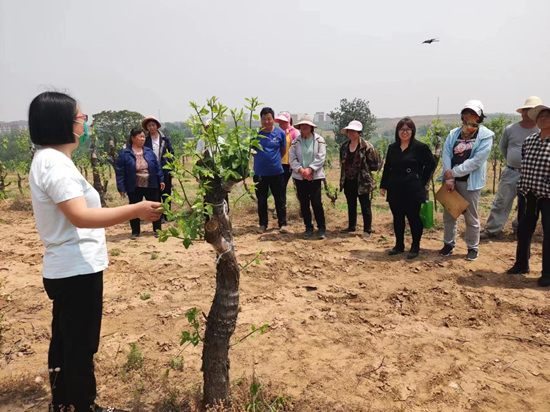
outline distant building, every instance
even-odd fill
[[[313,120],[319,122],[326,122],[328,117],[325,112],[316,112]]]
[[[28,125],[27,121],[26,121],[20,120],[22,121],[4,122],[0,122],[0,132],[9,132],[23,130],[28,130]]]

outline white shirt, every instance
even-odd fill
[[[85,229],[75,227],[56,205],[61,202],[83,196],[89,208],[97,208],[101,207],[99,194],[80,173],[70,158],[61,152],[51,148],[38,150],[33,159],[29,175],[29,181],[35,218],[38,231],[45,248],[43,263],[43,278],[56,279],[99,272],[108,267],[108,260],[104,228]]]
[[[161,161],[160,156],[160,133],[158,137],[156,139],[151,136],[152,145],[152,149],[156,156],[158,161],[160,162]]]

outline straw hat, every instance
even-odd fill
[[[282,121],[283,122],[290,122],[291,117],[289,113],[282,111],[284,112],[280,112],[274,120],[274,121],[278,123]]]
[[[532,120],[536,121],[540,113],[545,110],[550,110],[550,107],[540,104],[535,107],[530,109],[528,113],[528,115]]]
[[[146,126],[148,122],[152,121],[156,122],[157,126],[158,130],[159,129],[162,127],[160,123],[155,117],[149,116],[144,119],[141,124],[143,129],[147,131]]]
[[[314,127],[318,127],[312,122],[312,118],[309,116],[304,114],[294,126],[295,128],[300,129],[301,125],[305,124]]]
[[[537,96],[530,96],[525,102],[525,104],[521,107],[516,110],[519,113],[521,113],[523,109],[530,109],[542,104],[542,103],[541,99]]]
[[[465,109],[469,109],[474,111],[478,116],[482,116],[482,115],[484,111],[484,107],[482,102],[478,100],[471,100],[466,102],[462,111],[462,113]]]
[[[363,128],[361,121],[353,120],[344,128],[341,131],[342,134],[347,134],[348,129],[349,130],[353,130],[359,132],[361,132]]]

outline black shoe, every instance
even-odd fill
[[[525,268],[519,267],[515,265],[513,267],[509,269],[506,273],[511,275],[528,274],[530,270],[529,271],[529,267]]]
[[[466,256],[466,260],[470,261],[474,261],[477,260],[478,256],[478,251],[473,249],[468,249],[467,255]]]
[[[413,259],[417,257],[418,257],[419,253],[419,247],[413,246],[410,250],[407,256],[407,259]]]
[[[137,239],[139,236],[139,234],[133,233],[132,232],[130,239],[133,240],[137,240]]]
[[[319,238],[320,239],[325,239],[326,237],[326,229],[322,228],[324,229],[320,229],[318,230]]]
[[[346,228],[339,231],[342,233],[352,233],[356,231],[356,228]]]
[[[439,254],[442,256],[448,256],[452,254],[453,252],[454,247],[453,247],[449,245],[445,244],[443,248],[440,250]]]
[[[304,233],[303,236],[304,239],[310,239],[313,234],[313,228],[307,228]]]
[[[550,276],[543,276],[539,278],[537,282],[537,285],[541,287],[545,287],[550,286]]]
[[[388,253],[390,256],[400,254],[404,252],[404,247],[396,246],[395,247],[391,249]]]

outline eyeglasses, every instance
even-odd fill
[[[84,115],[75,116],[75,119],[84,119],[84,122],[88,122],[88,115],[86,115],[82,114]]]
[[[412,130],[410,129],[400,129],[399,132],[406,133],[412,133]]]

